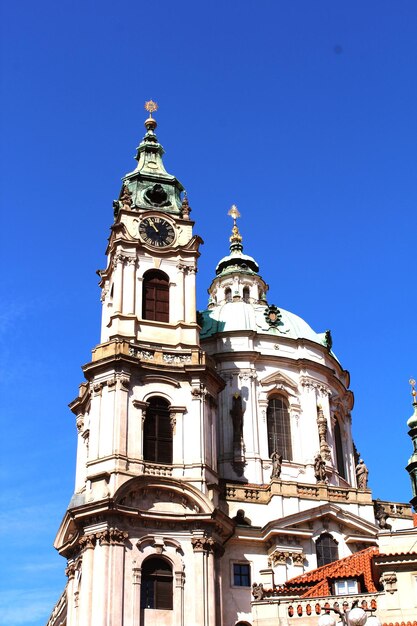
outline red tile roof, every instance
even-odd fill
[[[368,593],[375,593],[378,591],[375,585],[372,574],[372,558],[379,554],[378,547],[370,547],[349,556],[293,578],[277,589],[278,595],[298,594],[302,597],[307,598],[312,598],[332,595],[332,583],[338,579],[356,578],[361,577],[365,588],[361,592]]]

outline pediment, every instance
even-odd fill
[[[327,504],[293,514],[270,522],[263,528],[264,536],[275,534],[282,532],[286,534],[293,532],[297,534],[309,535],[313,536],[318,522],[322,528],[326,529],[333,525],[343,529],[343,533],[347,536],[347,541],[360,539],[372,541],[376,539],[378,532],[376,525],[332,503],[325,503]]]
[[[281,387],[283,386],[289,388],[295,392],[298,390],[297,384],[291,379],[282,373],[283,372],[276,371],[264,378],[264,379],[260,380],[260,384],[265,387],[268,386],[274,386]]]

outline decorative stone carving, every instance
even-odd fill
[[[210,552],[214,551],[215,545],[215,540],[210,537],[192,537],[191,541],[194,552]]]
[[[263,599],[264,596],[264,592],[262,583],[258,584],[254,582],[252,586],[252,594],[254,598],[255,601],[259,601]]]
[[[243,370],[238,373],[239,380],[245,381],[252,380],[256,380],[258,377],[257,373],[255,369],[249,369],[247,370]]]
[[[80,538],[79,543],[80,546],[82,550],[88,549],[92,549],[95,547],[96,541],[97,539],[96,534],[87,534],[89,535],[84,535]]]
[[[379,581],[384,587],[385,591],[391,594],[395,593],[397,590],[397,576],[395,572],[384,572],[381,576]]]
[[[126,183],[125,185],[124,183],[120,197],[121,208],[125,209],[126,210],[130,210],[132,206],[133,203],[132,198],[132,194],[129,189]]]
[[[120,501],[120,504],[125,505],[140,510],[150,512],[159,512],[183,515],[189,513],[196,513],[200,512],[200,508],[198,504],[191,500],[183,494],[178,493],[171,489],[149,488],[143,488],[131,492]],[[156,468],[159,466],[153,466]]]
[[[130,346],[129,349],[129,355],[137,358],[141,360],[149,361],[154,359],[155,354],[154,351],[145,350],[138,348],[133,347],[135,346]]]
[[[76,563],[74,562],[68,564],[66,569],[65,570],[65,574],[68,578],[69,580],[75,577],[76,567]]]
[[[192,209],[189,205],[188,198],[186,193],[184,190],[184,197],[182,201],[181,208],[181,213],[182,219],[186,220],[190,219],[189,215],[190,215]]]
[[[377,499],[374,503],[374,510],[375,518],[377,521],[379,528],[383,530],[392,530],[392,526],[386,521],[389,516],[381,502]]]
[[[280,311],[274,304],[270,304],[266,309],[264,313],[265,318],[267,322],[270,327],[275,328],[282,323],[281,320],[282,316]]]
[[[167,353],[163,353],[163,357],[162,357],[164,362],[174,364],[187,363],[191,363],[192,357],[191,353],[187,354]]]
[[[330,448],[327,442],[327,421],[324,415],[321,405],[317,405],[317,422],[319,435],[320,449],[320,454],[324,460],[330,460],[331,458]]]
[[[279,565],[285,565],[288,559],[289,559],[291,555],[290,551],[276,550],[270,554],[268,560],[268,565],[269,567],[273,567]]]
[[[299,381],[302,387],[303,387],[310,391],[314,390],[324,396],[330,396],[331,392],[330,388],[326,385],[309,377],[305,376],[301,376]]]
[[[292,560],[294,565],[297,566],[303,566],[306,557],[305,554],[302,552],[293,552],[292,555]]]

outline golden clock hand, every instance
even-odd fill
[[[151,226],[152,226],[156,233],[157,231],[158,233],[158,230],[155,225],[153,220],[151,219],[153,218],[149,218],[149,222]]]

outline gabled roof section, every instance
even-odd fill
[[[303,598],[314,598],[332,595],[332,583],[337,580],[342,579],[349,579],[361,577],[362,582],[365,587],[362,591],[365,593],[376,593],[378,590],[375,584],[372,573],[372,558],[380,553],[377,547],[370,547],[353,554],[291,579],[277,589],[277,595],[299,595]]]

